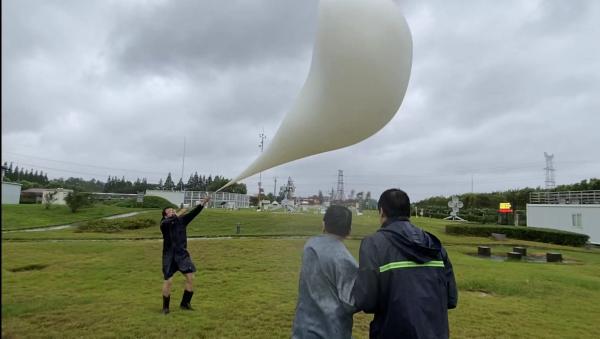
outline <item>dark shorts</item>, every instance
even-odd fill
[[[179,264],[174,258],[168,267],[163,267],[164,280],[170,279],[173,275],[179,271],[183,274],[192,273],[196,272],[196,268],[191,259],[188,257],[181,260],[179,260]]]

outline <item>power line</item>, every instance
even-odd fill
[[[61,160],[57,160],[24,154],[8,151],[4,151],[3,153],[13,154],[18,156],[54,162],[80,166],[93,168],[100,169],[104,169],[122,171],[142,173],[154,174],[161,175],[165,175],[163,173],[133,169],[119,168],[109,167],[94,165],[80,163],[68,161]]]

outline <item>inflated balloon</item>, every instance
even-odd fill
[[[267,149],[243,172],[224,187],[272,167],[309,156],[353,145],[369,137],[384,127],[397,112],[404,97],[409,81],[412,59],[412,42],[409,28],[398,7],[390,0],[321,0],[319,7],[317,34],[308,78],[295,103],[285,117]]]

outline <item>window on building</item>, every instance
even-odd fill
[[[572,226],[575,227],[581,228],[582,226],[582,217],[581,213],[574,213],[576,214],[572,214]]]

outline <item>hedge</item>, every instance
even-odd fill
[[[480,225],[458,224],[446,225],[446,233],[450,234],[459,235],[481,236],[486,237],[491,236],[491,233],[497,233],[504,234],[510,238],[563,245],[574,246],[584,246],[590,237],[588,235],[571,232],[542,228],[528,227]]]
[[[121,232],[123,230],[128,230],[146,228],[154,226],[157,226],[157,221],[150,219],[129,219],[115,220],[99,219],[86,222],[78,226],[76,232],[88,232],[111,233]]]
[[[158,208],[162,209],[168,207],[175,208],[179,208],[176,205],[161,197],[155,196],[144,196],[143,203],[137,203],[136,199],[134,198],[122,200],[105,201],[104,203],[113,205],[121,207],[136,208],[136,207],[141,208]]]

